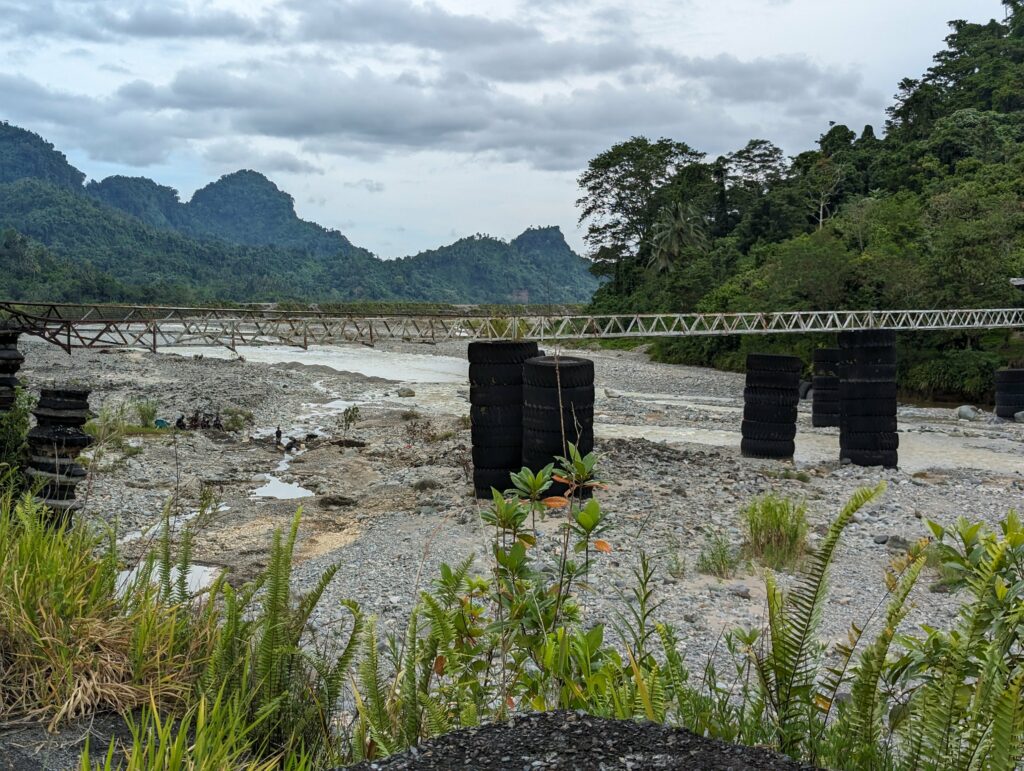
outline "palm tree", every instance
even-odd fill
[[[696,252],[705,255],[709,250],[710,244],[704,219],[693,205],[678,201],[664,207],[661,211],[652,229],[651,243],[652,249],[648,267],[659,273],[673,269],[681,262],[685,252]]]

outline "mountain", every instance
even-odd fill
[[[531,229],[509,243],[483,235],[463,239],[451,245],[398,260],[384,261],[350,242],[343,234],[297,217],[292,197],[258,172],[240,169],[198,190],[188,202],[182,202],[176,190],[144,177],[115,176],[83,185],[85,177],[54,146],[31,132],[0,122],[0,234],[36,255],[48,254],[43,262],[59,281],[51,282],[63,299],[115,299],[152,302],[409,300],[460,303],[567,303],[587,301],[598,285],[586,261],[571,251],[558,228]],[[24,275],[20,284],[0,278],[6,296],[47,296]],[[10,277],[9,262],[15,250],[0,251],[0,265]],[[57,269],[63,264],[81,268],[81,286],[75,287],[77,272]],[[42,268],[34,275],[44,283],[46,269]]]

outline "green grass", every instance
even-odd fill
[[[702,573],[715,576],[721,579],[731,578],[736,574],[740,561],[738,550],[734,548],[724,534],[719,533],[708,538],[697,559],[697,570]]]
[[[797,563],[805,550],[808,527],[806,516],[806,505],[772,494],[768,494],[755,499],[741,514],[747,533],[747,548],[751,555],[770,568],[778,570],[791,568]]]

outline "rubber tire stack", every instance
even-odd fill
[[[567,443],[574,444],[582,456],[592,452],[594,444],[593,424],[595,395],[593,362],[582,358],[559,356],[543,356],[527,360],[523,370],[523,465],[536,471],[555,461],[556,456],[568,457]],[[564,484],[554,483],[547,492],[547,496],[564,495],[567,489]],[[578,491],[580,497],[588,497],[592,491],[588,488]]]
[[[839,333],[839,343],[843,359],[840,370],[840,398],[841,408],[840,431],[840,458],[860,466],[881,466],[894,469],[898,464],[897,401],[895,331],[888,330],[847,331]]]
[[[25,358],[18,349],[17,343],[20,332],[0,329],[0,414],[10,411],[14,404],[15,398],[15,389],[21,384],[16,376]]]
[[[468,348],[471,412],[471,426],[474,487],[476,497],[490,499],[492,486],[503,492],[511,486],[510,473],[521,471],[523,427],[523,362],[537,355],[537,346],[535,342],[498,341],[494,342],[471,342]]]
[[[89,418],[88,389],[76,388],[41,389],[39,402],[33,412],[38,424],[27,433],[30,455],[27,472],[34,481],[42,485],[36,499],[52,511],[50,524],[71,526],[73,513],[78,507],[75,497],[75,488],[86,476],[86,470],[74,461],[82,451],[93,443],[94,439],[81,429]]]
[[[812,426],[817,427],[840,427],[839,364],[842,351],[836,348],[815,349],[813,356],[814,375],[812,382]]]
[[[746,363],[746,386],[744,390],[744,410],[741,428],[741,453],[745,457],[776,459],[792,459],[795,449],[797,406],[799,402],[799,389],[803,363],[798,357],[764,354],[749,354]]]
[[[1005,369],[996,371],[995,376],[995,411],[997,416],[1009,420],[1014,420],[1016,414],[1024,410],[1024,369]]]

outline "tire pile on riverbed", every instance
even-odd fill
[[[741,453],[746,457],[776,459],[792,459],[795,451],[797,407],[800,399],[800,377],[803,365],[799,357],[765,354],[749,354],[747,358],[743,421],[741,425]]]

